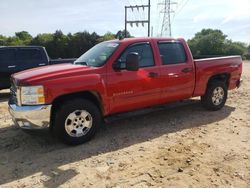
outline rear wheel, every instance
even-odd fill
[[[201,97],[201,100],[202,104],[206,109],[215,111],[220,109],[225,105],[227,98],[228,91],[226,86],[224,82],[216,81],[209,84],[208,85],[205,95]]]
[[[74,145],[81,144],[90,140],[95,134],[102,121],[101,114],[99,108],[95,104],[88,100],[82,99],[73,99],[75,100],[68,101],[63,104],[57,109],[54,117],[53,128],[54,133],[66,144]]]

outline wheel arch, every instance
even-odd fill
[[[97,91],[91,90],[89,91],[84,91],[73,93],[71,93],[59,96],[54,99],[52,103],[51,116],[51,126],[49,127],[53,127],[53,119],[57,108],[64,102],[72,99],[73,98],[81,98],[89,100],[95,104],[99,109],[102,115],[106,114],[105,113],[105,110],[103,105],[103,101],[101,96]]]
[[[217,74],[212,76],[208,79],[207,86],[213,82],[218,81],[224,82],[225,83],[227,88],[229,87],[230,74],[228,73],[219,73],[221,74]]]

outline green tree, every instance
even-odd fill
[[[192,52],[194,57],[216,56],[231,55],[239,55],[243,56],[243,55],[246,51],[246,46],[244,43],[238,42],[234,42],[230,40],[227,39],[227,35],[223,34],[224,33],[220,30],[215,29],[204,29],[200,32],[196,33],[194,37],[190,40],[188,40],[188,43]]]
[[[6,45],[9,46],[17,46],[24,45],[23,41],[17,37],[15,36],[13,37],[8,37],[6,41]]]
[[[2,35],[0,35],[0,46],[5,46],[6,45],[7,37],[6,37]]]
[[[35,37],[34,37],[30,43],[30,45],[43,46],[45,47],[47,51],[49,56],[51,57],[51,53],[53,54],[52,44],[51,44],[53,40],[53,34],[47,33],[42,33],[44,34],[39,34]]]
[[[72,35],[68,35],[69,39],[68,49],[69,53],[69,57],[79,57],[88,50],[99,42],[97,41],[100,36],[98,36],[94,31],[91,35],[88,31],[83,31],[85,32],[79,32]]]
[[[111,33],[112,32],[108,32],[104,34],[104,35],[97,39],[97,42],[101,42],[115,39],[116,38],[115,34]]]
[[[22,31],[20,32],[16,32],[15,35],[18,39],[22,41],[21,43],[25,45],[27,45],[31,42],[33,37],[26,31]]]
[[[123,31],[118,31],[116,35],[116,38],[125,38],[125,35],[126,37],[126,38],[130,38],[134,36],[131,36],[130,32],[128,31],[125,32],[125,30],[121,30]],[[126,35],[125,34],[126,32]]]
[[[233,42],[230,40],[226,42],[225,49],[225,55],[242,55],[246,54],[247,50],[246,44],[245,44],[241,42]]]
[[[30,43],[32,45],[38,45],[45,46],[45,48],[48,44],[49,43],[53,40],[53,34],[47,33],[42,33],[44,34],[39,34],[35,37],[34,37]]]
[[[247,60],[250,60],[250,44],[247,48],[246,57]]]
[[[50,55],[51,58],[67,58],[67,51],[69,42],[68,37],[66,34],[65,36],[61,30],[57,30],[52,36],[52,40],[48,43],[46,47],[49,55]]]
[[[224,54],[223,49],[224,51],[225,45],[225,41],[227,37],[227,36],[222,33],[223,32],[219,30],[207,29],[203,29],[202,31],[195,34],[195,37],[190,40],[188,40],[188,43],[192,52],[194,56],[209,55],[220,55]]]
[[[27,31],[16,32],[14,36],[10,37],[6,37],[0,34],[0,46],[2,46],[31,45],[43,46],[47,49],[48,55],[52,58],[76,58],[80,56],[92,47],[98,43],[103,41],[115,39],[116,35],[110,32],[105,33],[103,36],[99,36],[96,32],[90,33],[88,31],[78,32],[73,34],[69,33],[66,36],[62,31],[58,30],[54,34],[47,33],[39,34],[33,38]],[[126,36],[131,37],[130,33],[128,31]],[[126,31],[121,31],[121,34],[124,35]]]

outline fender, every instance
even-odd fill
[[[89,93],[97,94],[99,97],[103,106],[104,114],[106,114],[109,110],[109,108],[107,96],[107,91],[105,82],[104,77],[103,77],[99,74],[88,74],[86,75],[80,75],[69,77],[64,78],[62,77],[57,79],[49,80],[44,83],[46,99],[46,103],[48,104],[52,104],[55,99],[64,95],[72,94],[87,91],[91,92]]]

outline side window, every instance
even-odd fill
[[[182,44],[177,42],[167,42],[163,43],[158,43],[158,45],[159,49],[163,64],[165,65],[172,64],[176,64],[185,63],[187,60],[187,58],[185,50]]]
[[[119,59],[119,60],[122,64],[121,68],[125,68],[125,64],[127,55],[130,53],[134,52],[138,53],[139,57],[139,67],[147,67],[154,66],[154,59],[152,51],[150,44],[144,43],[142,44],[136,44],[129,47],[123,52]]]
[[[17,58],[24,61],[37,61],[42,60],[41,54],[39,50],[37,49],[19,49],[17,54]]]
[[[13,49],[0,49],[0,62],[5,62],[5,64],[8,64],[9,61],[14,61],[15,59],[15,50]]]

